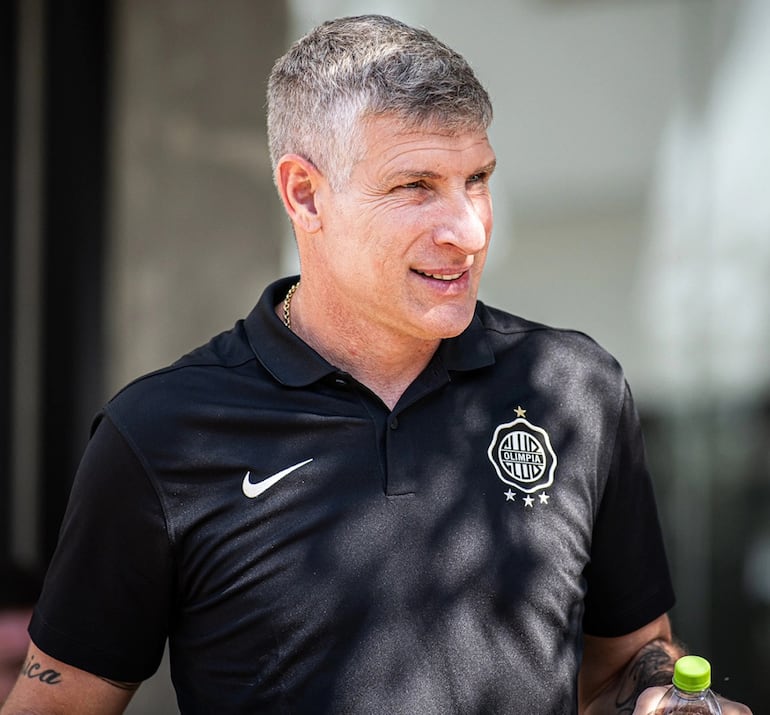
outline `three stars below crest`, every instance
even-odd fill
[[[523,500],[525,507],[533,508],[535,503],[535,498],[531,495],[527,495]],[[549,503],[550,495],[544,492],[538,495],[538,499],[540,503],[545,505]],[[507,501],[515,501],[516,493],[509,489],[504,493]]]

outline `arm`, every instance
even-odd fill
[[[0,715],[70,715],[74,713],[81,715],[121,715],[140,683],[121,683],[105,679],[59,661],[39,650],[33,643],[29,647],[26,660],[14,688],[0,711]]]
[[[584,655],[579,677],[579,710],[582,715],[601,715],[607,714],[629,715],[633,712],[637,698],[646,687],[658,685],[662,686],[671,684],[674,662],[683,652],[673,644],[670,622],[667,615],[663,615],[640,629],[624,636],[611,638],[584,635]]]
[[[603,638],[585,635],[584,640],[584,657],[579,676],[579,711],[581,715],[653,715],[655,707],[670,685],[675,662],[684,652],[674,643],[668,616],[664,614],[640,629],[624,636],[613,638]],[[743,705],[719,698],[724,715],[751,715],[750,709]]]

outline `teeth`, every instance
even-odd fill
[[[447,281],[455,280],[459,278],[463,275],[462,273],[443,275],[433,274],[422,272],[423,275],[433,278],[438,280]]]

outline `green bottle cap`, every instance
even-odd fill
[[[687,692],[696,692],[704,690],[710,687],[711,681],[711,669],[709,661],[701,657],[692,655],[682,657],[676,661],[674,670],[673,683],[678,689]]]

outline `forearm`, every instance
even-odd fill
[[[140,683],[121,683],[109,680],[74,667],[52,657],[40,650],[32,643],[29,648],[27,660],[10,695],[0,710],[0,715],[93,715],[121,715]]]
[[[668,629],[664,628],[662,633],[632,650],[630,656],[622,661],[626,665],[619,668],[616,675],[601,676],[601,668],[597,672],[596,663],[603,659],[612,662],[611,652],[622,654],[624,649],[610,640],[587,639],[588,660],[595,665],[581,673],[581,715],[651,715],[671,683],[675,661],[685,653],[685,649],[676,642]],[[751,715],[751,709],[745,705],[717,696],[724,715]],[[631,645],[636,638],[630,634],[626,645]],[[650,631],[644,628],[637,635]],[[668,619],[659,622],[664,627]]]
[[[643,646],[629,662],[627,666],[598,693],[582,710],[583,715],[631,715],[634,711],[639,695],[648,687],[670,685],[676,660],[685,652],[672,641],[660,638],[652,641]]]

